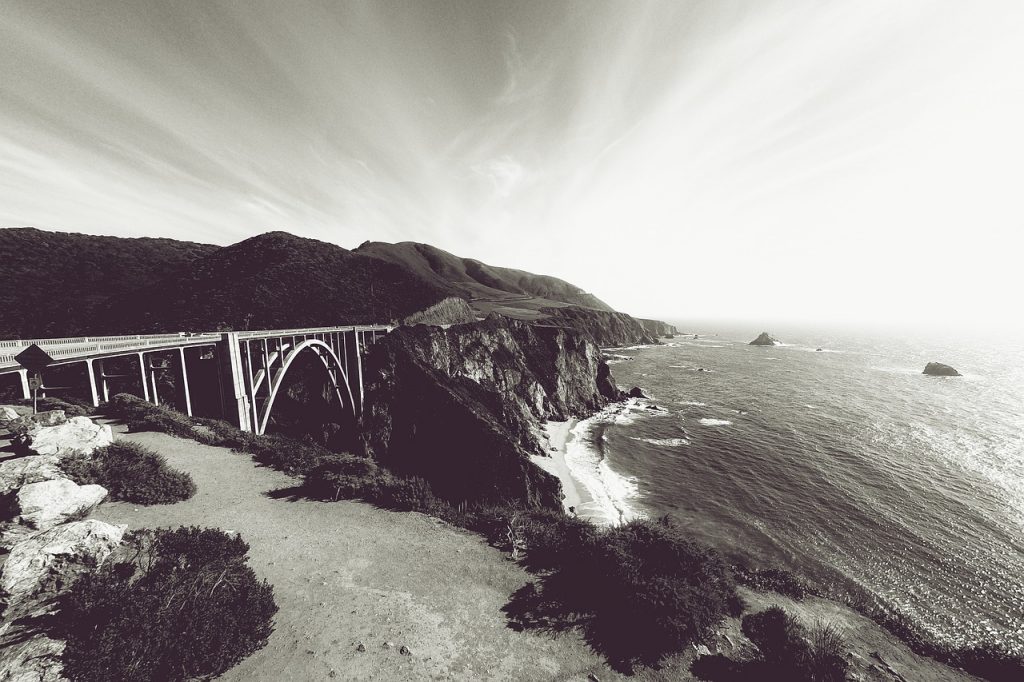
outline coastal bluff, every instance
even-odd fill
[[[361,419],[361,436],[366,453],[397,473],[426,479],[437,494],[451,501],[518,501],[532,507],[560,508],[562,493],[558,479],[531,463],[530,454],[544,454],[538,439],[542,421],[590,414],[610,401],[622,398],[596,343],[572,331],[493,316],[481,322],[443,328],[422,326],[398,329],[372,347],[365,361],[367,408]]]

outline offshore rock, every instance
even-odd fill
[[[950,366],[942,363],[934,362],[929,362],[923,370],[923,374],[935,376],[962,376],[957,370]]]
[[[8,460],[0,463],[0,496],[24,486],[33,483],[66,477],[58,466],[59,458],[54,455],[37,455]]]
[[[112,431],[109,425],[96,424],[86,417],[81,416],[72,418],[65,423],[55,426],[44,427],[31,434],[30,449],[40,455],[56,455],[61,457],[73,454],[90,454],[96,449],[113,443]]]
[[[749,345],[766,346],[772,346],[780,343],[766,332],[762,332],[758,337],[749,343]]]
[[[493,315],[485,321],[442,329],[435,327],[400,328],[372,346],[364,364],[364,375],[368,377],[361,434],[366,452],[397,473],[425,477],[438,495],[449,500],[520,501],[531,506],[560,507],[561,494],[559,481],[530,462],[529,454],[544,454],[537,437],[542,419],[566,419],[591,413],[609,401],[621,398],[597,346],[582,336],[560,328],[538,326]]]
[[[101,565],[121,541],[127,526],[117,526],[90,519],[65,524],[31,535],[14,546],[7,558],[0,573],[0,598],[8,608],[32,598],[53,596],[67,589],[78,575]]]
[[[21,488],[14,497],[14,504],[16,511],[16,520],[22,525],[41,530],[48,529],[65,521],[74,516],[92,509],[106,498],[107,490],[100,485],[92,484],[81,486],[70,480],[61,478],[28,484]]]
[[[631,398],[648,398],[639,387],[635,386],[627,392],[626,395]]]

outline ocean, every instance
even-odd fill
[[[565,459],[595,500],[580,512],[598,521],[611,522],[636,516],[671,515],[696,538],[729,554],[748,557],[761,565],[784,567],[823,586],[866,593],[879,608],[903,616],[935,641],[956,646],[997,642],[1024,653],[1024,342],[995,337],[964,343],[778,329],[769,330],[786,345],[763,347],[747,345],[761,329],[726,330],[709,327],[655,346],[611,350],[615,381],[623,388],[639,386],[651,400],[635,400],[577,424]],[[951,378],[922,375],[924,364],[933,360],[953,365],[965,375]]]

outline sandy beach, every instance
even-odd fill
[[[544,423],[543,442],[550,456],[532,456],[531,461],[560,480],[564,495],[563,505],[567,512],[571,508],[584,517],[586,505],[593,501],[584,484],[573,476],[566,460],[568,446],[574,436],[572,430],[580,421],[575,419],[564,421],[548,421]]]

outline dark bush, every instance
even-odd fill
[[[391,478],[379,491],[379,496],[376,501],[384,506],[401,511],[416,511],[429,512],[438,505],[438,500],[434,495],[429,484],[424,479],[416,477],[408,478]]]
[[[845,657],[848,647],[846,640],[834,623],[820,621],[811,629],[809,653],[807,664],[808,677],[816,682],[841,682],[846,678],[847,662]]]
[[[318,464],[304,476],[304,491],[310,496],[324,500],[357,499],[375,500],[380,497],[381,489],[387,485],[387,476],[372,459],[344,454],[330,454],[320,458]]]
[[[783,569],[767,568],[751,568],[744,565],[733,565],[733,572],[737,582],[758,591],[772,591],[797,600],[801,600],[813,592],[810,586],[792,573]]]
[[[1024,658],[1019,654],[1013,654],[998,645],[986,644],[959,651],[952,660],[969,672],[992,682],[1018,682],[1024,678]]]
[[[802,669],[807,661],[809,649],[806,639],[806,631],[796,620],[780,607],[772,606],[766,610],[745,616],[742,620],[741,626],[743,634],[756,645],[765,661],[792,670]]]
[[[66,644],[63,674],[74,682],[209,679],[222,673],[265,645],[273,628],[272,619],[277,610],[271,585],[258,581],[246,562],[248,544],[219,530],[190,528],[129,533],[127,543],[135,552],[130,561],[108,562],[98,572],[86,574],[76,582],[62,602],[60,624]]]
[[[154,451],[129,441],[118,441],[95,451],[91,457],[76,455],[65,458],[59,465],[70,478],[80,484],[96,483],[105,487],[113,499],[145,505],[173,503],[191,498],[196,492],[195,483],[189,474],[170,468],[163,457]]]
[[[70,397],[61,398],[51,397],[40,397],[38,400],[38,411],[63,410],[67,418],[79,416],[87,416],[93,414],[93,408],[89,403]],[[15,403],[25,406],[32,406],[33,402],[30,398],[26,400],[19,400]]]

